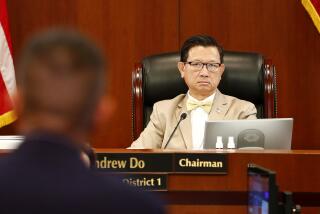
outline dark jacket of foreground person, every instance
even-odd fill
[[[163,209],[160,203],[151,196],[145,193],[138,192],[136,189],[123,185],[119,182],[105,176],[99,175],[88,169],[80,158],[78,149],[71,140],[64,136],[41,132],[37,132],[27,136],[24,143],[14,152],[6,157],[0,157],[0,214],[28,213],[52,213],[85,214],[106,213],[157,214],[163,213]]]

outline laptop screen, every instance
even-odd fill
[[[216,145],[217,139],[222,137],[224,148],[227,148],[227,145],[229,137],[233,137],[236,145],[236,148],[241,149],[259,148],[262,149],[282,149],[289,150],[291,149],[291,145],[293,122],[293,118],[279,118],[275,119],[267,119],[245,120],[228,120],[206,121],[205,127],[204,140],[204,149],[215,149]]]

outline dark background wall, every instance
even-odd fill
[[[24,42],[35,32],[54,26],[69,26],[88,34],[105,51],[109,64],[109,89],[117,104],[116,110],[110,122],[96,130],[91,140],[94,147],[127,147],[131,142],[131,73],[134,64],[147,55],[162,52],[177,51],[184,40],[191,35],[205,33],[214,36],[228,50],[257,51],[272,59],[277,68],[278,76],[279,117],[294,117],[293,149],[320,149],[320,142],[317,138],[320,127],[320,98],[318,88],[320,77],[320,36],[308,15],[299,1],[287,0],[244,0],[240,1],[232,0],[93,0],[8,0],[8,9],[14,53],[14,60],[16,60]],[[15,134],[15,124],[0,129],[0,134]]]

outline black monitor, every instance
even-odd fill
[[[270,170],[254,164],[249,164],[248,167],[248,214],[278,214],[278,188],[276,184],[276,173]]]

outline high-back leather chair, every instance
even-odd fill
[[[257,53],[225,51],[224,59],[225,69],[223,76],[218,87],[222,93],[252,102],[256,107],[258,112],[257,115],[258,118],[272,118],[277,116],[276,79],[275,67],[270,62],[266,61],[262,55]],[[133,139],[136,139],[147,124],[155,102],[166,99],[171,99],[180,94],[186,93],[188,89],[180,75],[179,71],[177,67],[177,63],[180,59],[179,53],[167,53],[163,54],[149,56],[143,59],[141,63],[136,64],[135,68],[132,73],[132,105],[133,111],[132,115],[133,127]]]

